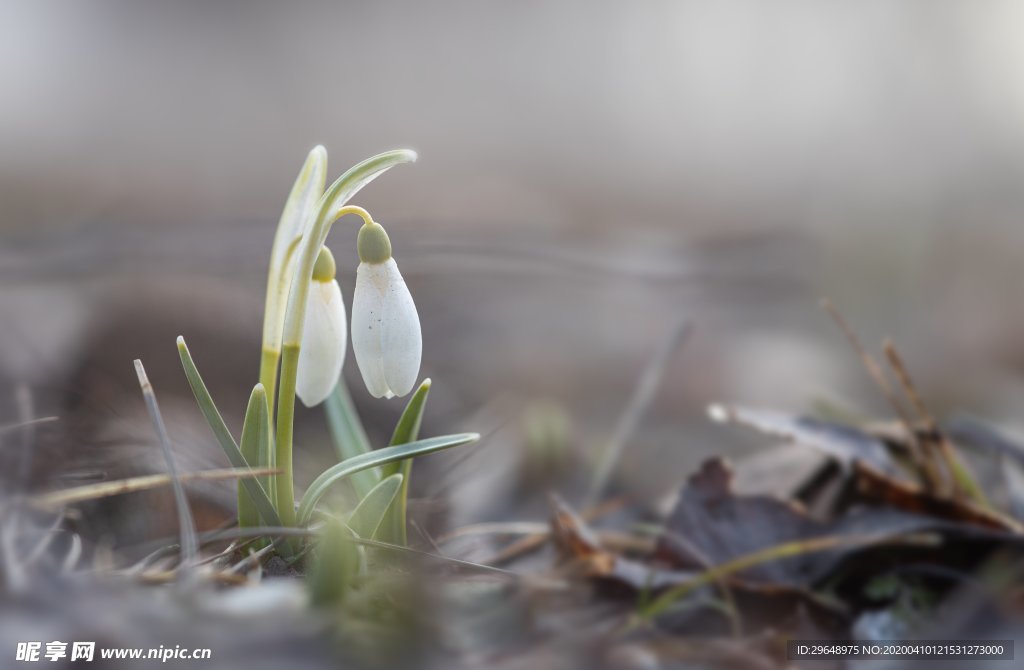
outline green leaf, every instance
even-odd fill
[[[388,511],[380,530],[380,539],[403,546],[407,544],[407,512],[408,490],[412,464],[411,458],[385,465],[382,469],[385,476],[399,473],[403,475],[402,485],[397,496]],[[390,445],[395,446],[414,441],[418,438],[427,399],[431,386],[430,378],[424,380],[410,399],[394,430]]]
[[[384,479],[367,494],[359,503],[349,518],[348,525],[360,538],[371,539],[375,536],[384,518],[387,511],[401,488],[404,477],[400,474],[394,474]]]
[[[390,445],[394,446],[408,443],[414,441],[418,438],[426,403],[432,383],[428,377],[420,385],[407,404],[393,432]],[[390,464],[382,468],[385,476],[398,472],[405,461]]]
[[[250,465],[243,455],[222,418],[199,373],[189,352],[183,337],[178,336],[177,345],[184,370],[200,409],[205,417],[222,449],[233,467],[251,469]],[[282,526],[281,521],[266,492],[255,478],[245,478],[242,483],[263,520],[266,526]]]
[[[265,410],[265,421],[264,428],[266,436],[265,440],[261,439],[258,443],[258,459],[259,467],[269,469],[276,469],[276,455],[274,447],[274,433],[270,418],[270,405],[271,399],[268,394]],[[257,479],[271,501],[275,499],[276,484],[274,476],[268,475]]]
[[[332,484],[357,472],[405,459],[479,441],[480,435],[476,433],[463,433],[420,440],[404,445],[383,448],[353,457],[326,470],[309,486],[299,508],[298,524],[303,527],[308,524],[316,505]]]
[[[363,425],[353,403],[344,379],[341,379],[325,402],[325,409],[332,441],[339,456],[339,462],[368,452],[372,450]],[[364,498],[381,479],[380,470],[366,470],[353,475],[352,482],[359,499]]]
[[[267,394],[262,384],[257,383],[251,394],[245,416],[240,443],[240,452],[246,462],[262,468],[270,466],[270,426]],[[252,527],[260,525],[260,514],[240,479],[238,485],[238,518],[240,527]],[[264,490],[268,490],[269,477],[261,477],[257,480]]]
[[[343,601],[350,588],[355,577],[359,574],[362,560],[355,533],[342,521],[332,517],[326,524],[322,532],[307,579],[313,603],[319,606],[335,605]]]
[[[280,352],[282,329],[289,285],[294,266],[293,259],[304,232],[305,227],[322,195],[326,181],[327,153],[323,146],[317,146],[310,151],[294,183],[281,214],[272,245],[264,315],[262,347],[266,357],[261,362],[260,379],[268,393],[268,402],[272,405],[274,397],[277,369],[277,356]]]

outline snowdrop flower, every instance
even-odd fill
[[[299,355],[296,383],[296,393],[304,405],[312,407],[324,401],[338,383],[345,358],[347,341],[346,324],[346,312],[339,286],[335,278],[336,268],[333,256],[327,247],[322,247],[314,267],[305,317]]]
[[[360,258],[353,300],[352,331],[352,343],[357,363],[369,393],[375,397],[404,396],[412,390],[417,380],[422,355],[422,338],[419,318],[411,295],[392,255],[390,241],[384,229],[378,223],[368,222],[362,226],[358,234],[357,247]]]

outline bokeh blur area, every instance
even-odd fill
[[[420,152],[419,163],[394,169],[355,198],[387,227],[424,322],[424,374],[435,381],[434,430],[491,430],[491,453],[515,449],[522,414],[540,402],[564,409],[582,453],[601,449],[650,358],[681,316],[693,323],[692,336],[667,365],[659,393],[627,445],[622,484],[651,495],[671,491],[698,458],[713,452],[739,456],[755,447],[744,435],[707,425],[703,407],[717,399],[801,411],[822,400],[883,417],[887,411],[843,339],[815,304],[829,295],[870,345],[894,336],[936,414],[965,409],[1024,431],[1024,306],[1021,301],[1024,197],[1024,7],[1014,2],[483,2],[263,3],[241,2],[7,2],[0,9],[0,418],[14,421],[27,410],[16,389],[29,389],[32,413],[77,420],[58,443],[59,461],[96,458],[94,449],[153,440],[133,375],[132,358],[146,362],[176,442],[217,451],[185,387],[173,342],[182,333],[236,430],[256,371],[267,255],[280,209],[307,150],[320,143],[330,151],[331,178],[365,156],[406,145]],[[343,220],[330,239],[349,304],[355,271],[355,226]],[[381,422],[370,430],[383,437],[401,407],[369,402],[350,357],[346,370],[358,403]],[[309,412],[307,435],[319,435],[320,414]],[[479,498],[466,518],[491,513]]]

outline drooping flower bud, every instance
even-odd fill
[[[332,254],[326,246],[321,248],[313,271],[300,348],[296,381],[296,393],[304,405],[312,407],[324,401],[338,383],[343,365],[347,346],[346,311],[339,285],[335,279],[336,267]]]
[[[391,244],[386,232],[377,222],[363,224],[359,232],[357,243],[360,258],[353,301],[352,340],[357,363],[367,388],[373,397],[390,397],[407,395],[414,387],[419,373],[422,351],[422,336],[418,314],[411,295],[391,253]]]

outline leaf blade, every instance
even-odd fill
[[[207,389],[191,356],[183,337],[179,336],[177,340],[177,346],[185,373],[200,409],[214,433],[219,444],[233,467],[252,469],[240,451]],[[280,519],[266,492],[255,479],[249,477],[244,479],[246,490],[267,525],[281,526]]]
[[[250,397],[245,415],[240,442],[240,453],[247,462],[259,467],[269,466],[269,461],[262,460],[266,455],[269,442],[268,436],[269,430],[268,402],[266,392],[262,384],[256,383]],[[260,517],[259,512],[244,485],[242,480],[238,481],[238,519],[240,527],[260,526]],[[258,481],[266,489],[265,479],[261,477]]]
[[[475,442],[481,438],[478,433],[462,433],[419,440],[408,444],[379,449],[349,459],[330,468],[324,472],[308,487],[300,505],[297,523],[302,527],[308,524],[316,505],[332,484],[357,472],[401,460]]]
[[[385,518],[387,512],[402,486],[404,477],[400,474],[394,474],[385,478],[370,491],[359,503],[349,518],[348,525],[360,538],[373,539]]]
[[[407,543],[407,513],[408,491],[412,465],[412,458],[385,465],[382,469],[385,476],[397,473],[403,474],[402,484],[386,515],[380,531],[381,539],[403,546]],[[391,446],[409,443],[418,439],[427,400],[431,386],[431,381],[428,377],[420,385],[409,401],[396,426],[391,439]]]
[[[418,439],[426,403],[432,383],[429,378],[423,381],[412,396],[397,423],[390,442],[390,446],[394,446],[408,443]],[[405,461],[391,463],[382,468],[385,476],[399,472]]]
[[[340,462],[373,450],[345,382],[342,378],[324,403],[330,433]],[[362,499],[383,478],[378,470],[367,470],[356,474],[351,478],[358,497]]]

